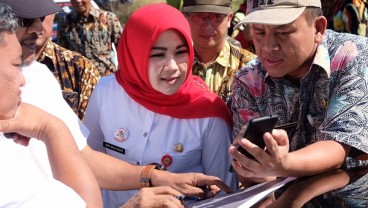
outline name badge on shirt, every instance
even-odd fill
[[[103,142],[103,147],[107,148],[114,151],[122,154],[125,155],[125,149],[109,143],[107,142]]]

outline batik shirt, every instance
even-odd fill
[[[59,83],[63,93],[64,98],[81,120],[83,120],[84,115],[87,104],[94,88],[100,78],[99,72],[92,62],[80,54],[66,49],[54,43],[49,40],[38,60],[40,62],[47,66],[53,74]]]
[[[67,15],[64,20],[59,24],[57,38],[58,36],[58,44],[70,50],[79,52],[86,57],[91,60],[98,69],[101,75],[106,75],[116,71],[116,64],[115,55],[112,49],[112,44],[117,45],[121,35],[122,31],[120,23],[115,14],[102,10],[91,7],[88,17],[86,17],[79,15],[74,11]]]
[[[229,102],[231,95],[231,90],[234,76],[238,69],[245,65],[250,60],[255,57],[255,55],[243,49],[234,46],[230,44],[226,41],[224,46],[216,60],[207,67],[196,58],[195,59],[193,67],[193,74],[198,76],[202,78],[212,91],[216,93],[227,103]]]
[[[349,34],[339,33],[328,30],[323,42],[318,48],[312,65],[308,73],[300,80],[300,86],[296,86],[286,78],[271,78],[257,58],[253,60],[238,72],[234,81],[232,103],[232,107],[234,123],[233,136],[237,135],[241,127],[245,125],[252,118],[269,115],[277,115],[279,119],[278,125],[293,122],[298,122],[297,127],[288,130],[291,151],[295,151],[315,142],[323,140],[333,140],[352,147],[346,161],[345,167],[350,168],[359,166],[368,165],[368,161],[355,159],[364,152],[368,154],[368,55],[368,39]]]

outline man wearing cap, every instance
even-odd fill
[[[243,155],[233,145],[229,150],[234,159],[233,166],[237,173],[243,177],[242,181],[246,183],[259,182],[266,178],[293,176],[297,177],[314,175],[339,168],[348,169],[359,168],[368,165],[368,112],[368,82],[367,69],[368,61],[367,57],[368,43],[367,39],[359,36],[326,30],[327,21],[322,13],[320,0],[280,0],[266,1],[248,0],[247,16],[240,24],[252,24],[254,44],[258,58],[252,60],[249,64],[238,71],[234,80],[232,100],[232,107],[234,124],[232,136],[236,136],[234,144],[238,143],[254,156],[255,160],[250,159]],[[247,125],[250,119],[270,115],[278,116],[278,125],[297,122],[297,126],[284,130],[274,130],[270,133],[265,133],[263,137],[266,144],[266,150],[259,148],[242,137],[244,130],[243,126]],[[353,183],[349,185],[351,189],[348,193],[353,195],[359,192],[367,199],[367,189],[361,190],[358,185]]]
[[[238,69],[246,64],[250,60],[255,57],[253,54],[245,50],[234,46],[226,40],[227,31],[230,25],[233,14],[231,8],[231,0],[184,0],[182,9],[181,10],[187,18],[191,28],[191,31],[194,44],[195,56],[195,62],[193,66],[193,74],[200,76],[206,83],[212,91],[216,93],[228,104],[231,96],[231,91],[233,78]]]
[[[60,87],[55,78],[46,66],[35,61],[36,39],[43,29],[41,20],[44,20],[44,16],[58,12],[60,10],[54,2],[50,0],[1,0],[10,6],[18,18],[20,25],[16,32],[17,37],[21,45],[23,53],[22,58],[23,63],[22,72],[25,78],[25,84],[22,90],[22,101],[36,106],[61,119],[67,126],[72,134],[79,149],[92,170],[96,178],[101,189],[120,190],[131,190],[141,188],[141,172],[152,166],[145,166],[133,165],[110,156],[93,150],[88,146],[86,142],[89,132],[81,121],[64,100],[61,93]],[[152,186],[160,186],[169,185],[184,194],[188,195],[203,194],[203,190],[196,187],[202,185],[215,185],[218,187],[211,186],[211,192],[216,193],[221,189],[228,192],[230,188],[216,177],[208,176],[198,173],[186,173],[178,174],[151,168],[151,174],[148,179]],[[39,164],[40,168],[46,170],[48,162],[47,159],[47,153],[43,143],[37,140],[31,139],[28,147],[34,157],[41,161]],[[92,201],[92,205],[99,206],[100,203],[95,201],[100,198],[100,192],[89,195],[87,202]],[[168,193],[173,193],[167,188],[155,189],[153,194]],[[36,4],[41,6],[31,8],[30,5]],[[143,193],[150,193],[150,190]],[[158,204],[165,203],[163,201]]]

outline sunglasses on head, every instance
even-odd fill
[[[33,24],[36,19],[39,19],[37,18],[23,18],[19,17],[18,20],[19,20],[18,23],[21,27],[29,27]],[[45,18],[45,16],[41,17],[39,17],[40,21],[43,22]]]

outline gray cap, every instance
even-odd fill
[[[1,0],[10,6],[12,10],[13,13],[17,16],[23,18],[37,18],[45,16],[56,13],[60,11],[62,11],[62,9],[56,5],[57,4],[52,1],[54,0]]]
[[[296,20],[304,11],[306,7],[312,7],[321,8],[321,0],[279,0],[265,1],[251,0],[247,0],[247,13],[245,17],[242,21],[238,23],[237,27],[242,24],[255,23],[260,24],[277,25],[281,25],[288,24]]]

